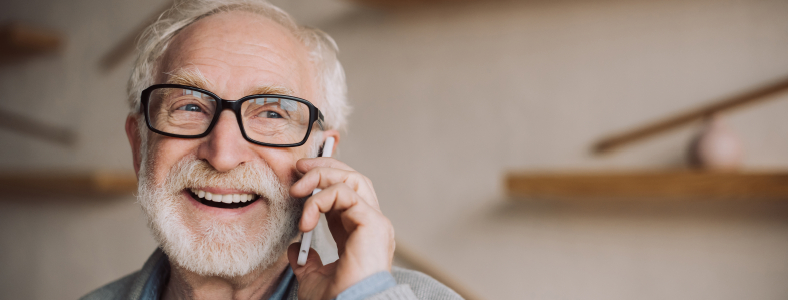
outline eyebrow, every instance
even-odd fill
[[[262,86],[254,88],[247,95],[268,94],[288,95],[292,95],[295,93],[290,89],[285,87],[279,86]]]
[[[205,90],[209,90],[210,83],[198,69],[180,69],[176,71],[168,73],[169,77],[166,83],[171,84],[177,84],[190,86],[200,88]],[[271,94],[286,95],[290,96],[294,95],[294,91],[286,87],[280,86],[259,86],[251,89],[246,95]]]
[[[166,84],[177,84],[190,86],[199,88],[207,90],[210,83],[201,72],[197,69],[179,69],[172,72],[165,73],[169,75]]]

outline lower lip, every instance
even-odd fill
[[[190,193],[185,190],[181,192],[196,208],[200,210],[211,214],[218,215],[236,216],[244,213],[255,208],[261,204],[258,203],[265,199],[262,198],[246,206],[238,208],[220,208],[208,206],[203,204],[198,200],[193,198]]]

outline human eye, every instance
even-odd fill
[[[268,119],[268,120],[275,119],[283,120],[290,118],[290,113],[286,110],[282,108],[280,102],[281,100],[277,98],[258,98],[248,102],[245,115],[247,115],[253,118]]]
[[[261,112],[258,116],[265,118],[280,119],[285,118],[280,113],[273,111],[272,111],[268,110],[270,111],[265,111]]]
[[[179,110],[191,112],[203,112],[203,109],[199,106],[195,104],[187,104],[176,108],[176,110]]]

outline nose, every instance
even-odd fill
[[[226,172],[231,170],[246,162],[254,160],[254,153],[250,146],[251,144],[244,139],[240,128],[234,113],[230,110],[225,110],[220,114],[219,119],[204,142],[199,146],[197,155],[199,159],[204,159],[219,172]]]

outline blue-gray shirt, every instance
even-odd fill
[[[361,300],[397,285],[396,281],[389,271],[382,271],[367,277],[344,291],[337,296],[336,300]],[[143,287],[142,294],[140,299],[149,300],[160,300],[169,280],[170,274],[170,266],[168,258],[166,254],[161,256],[155,265],[153,271]],[[288,266],[284,272],[281,281],[272,295],[268,300],[284,300],[288,298],[288,293],[290,285],[296,280],[292,269]]]
[[[368,277],[341,293],[336,299],[342,300],[363,298],[371,300],[410,300],[427,299],[458,300],[463,299],[458,294],[425,274],[392,266],[391,273],[383,271]],[[140,270],[109,283],[85,295],[81,300],[125,300],[160,299],[162,294],[168,283],[170,272],[170,262],[161,249],[156,249],[151,255]],[[286,299],[297,300],[298,283],[290,269],[284,271],[272,299],[282,300]],[[396,283],[394,287],[388,287],[394,284],[391,279],[392,275]]]

